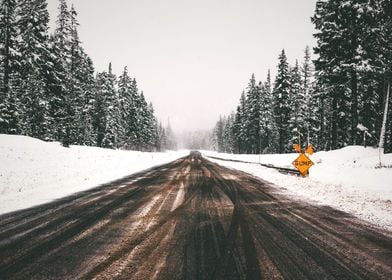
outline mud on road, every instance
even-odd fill
[[[347,214],[328,207],[311,205],[277,194],[273,185],[242,172],[226,169],[203,158],[196,152],[189,156],[139,174],[41,206],[0,216],[0,279],[392,279],[392,233],[374,227]]]

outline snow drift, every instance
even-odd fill
[[[188,152],[151,153],[105,149],[96,147],[76,146],[65,148],[56,142],[46,142],[25,136],[20,136],[0,134],[0,214],[40,204],[100,185],[125,176],[154,166],[172,161],[187,154]]]

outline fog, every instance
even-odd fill
[[[221,115],[226,115],[236,108],[241,92],[246,86],[251,74],[255,73],[257,80],[265,80],[269,68],[274,75],[279,52],[284,48],[291,64],[297,59],[302,60],[305,45],[313,46],[315,42],[312,36],[314,30],[310,20],[314,10],[314,1],[308,0],[295,1],[279,0],[272,1],[254,0],[193,0],[145,0],[141,1],[117,0],[108,1],[98,0],[68,0],[69,5],[74,4],[80,24],[79,35],[84,47],[93,60],[97,71],[107,70],[108,62],[112,62],[114,71],[118,76],[126,64],[131,75],[137,78],[139,87],[153,104],[157,115],[165,124],[169,120],[175,132],[211,129]],[[51,30],[55,25],[58,1],[49,0],[49,9],[51,17]]]

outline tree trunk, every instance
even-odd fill
[[[390,89],[390,82],[388,82],[387,93],[385,101],[385,104],[383,118],[382,126],[380,136],[379,145],[379,149],[383,149],[384,147],[385,137],[386,127],[388,108],[389,99]]]
[[[326,140],[324,138],[325,134],[326,135],[325,131],[324,118],[325,110],[324,112],[324,107],[325,101],[323,97],[321,97],[320,100],[320,130],[318,134],[318,149],[325,149],[325,144]]]
[[[332,136],[331,143],[331,149],[336,149],[337,147],[337,126],[338,118],[337,105],[337,101],[336,92],[334,92],[332,99],[332,133],[331,138]]]
[[[3,97],[6,98],[8,94],[9,90],[9,74],[10,70],[9,61],[10,51],[9,53],[10,33],[10,23],[9,12],[8,7],[9,9],[9,5],[8,0],[5,6],[5,32],[4,37],[5,35],[4,50],[4,59],[3,66],[4,70],[3,83]]]
[[[356,140],[358,120],[358,97],[357,78],[357,74],[355,70],[352,70],[351,75],[351,145],[355,145],[356,144]]]

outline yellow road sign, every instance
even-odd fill
[[[306,150],[306,153],[310,155],[314,154],[313,153],[313,146],[311,145],[309,145]]]
[[[295,160],[291,163],[300,171],[301,175],[305,176],[306,175],[309,168],[314,164],[305,154],[301,153],[296,160]]]
[[[301,151],[301,149],[299,145],[297,144],[293,144],[293,147],[296,152],[300,153]]]

